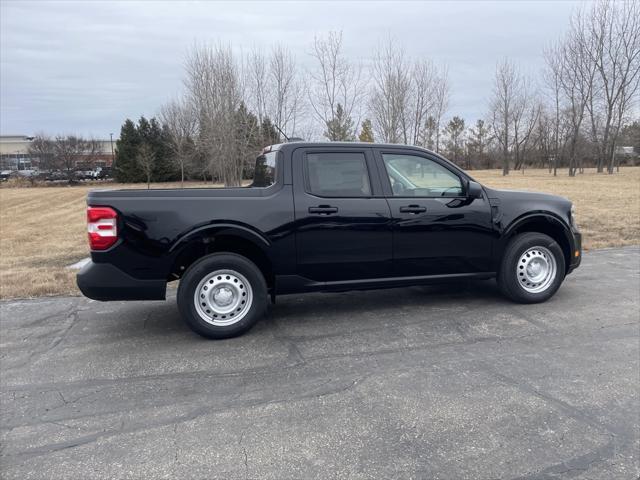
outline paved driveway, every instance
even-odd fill
[[[59,298],[1,303],[1,466],[3,478],[303,478],[587,478],[592,479],[637,478],[640,472],[640,357],[639,336],[640,248],[588,252],[580,269],[570,276],[557,295],[544,305],[514,305],[500,298],[493,283],[282,297],[266,319],[245,337],[219,342],[202,340],[182,325],[174,302],[99,303],[80,298]]]

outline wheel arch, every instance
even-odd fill
[[[191,265],[202,257],[215,253],[226,252],[238,254],[253,262],[262,272],[269,287],[273,286],[275,279],[270,251],[271,243],[261,234],[248,227],[232,224],[218,224],[197,229],[184,236],[171,247],[172,260],[169,275],[170,281],[180,278]]]
[[[502,236],[498,259],[498,266],[502,260],[506,247],[511,239],[519,234],[527,232],[534,232],[546,234],[555,240],[561,248],[564,256],[565,264],[565,274],[568,272],[572,257],[572,247],[570,229],[560,218],[550,213],[535,213],[526,215],[515,220],[506,228]]]

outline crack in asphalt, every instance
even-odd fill
[[[631,440],[625,432],[616,429],[610,425],[605,424],[574,406],[525,382],[517,380],[499,372],[493,367],[483,361],[478,361],[478,365],[502,382],[513,386],[530,395],[537,397],[561,410],[568,416],[602,432],[610,438],[608,442],[594,450],[579,456],[573,457],[539,471],[513,478],[517,480],[551,479],[561,475],[575,476],[570,472],[583,472],[588,470],[592,464],[607,460],[615,455],[617,442],[621,439]]]
[[[362,378],[356,379],[344,385],[340,385],[334,388],[330,388],[315,392],[292,396],[285,399],[280,398],[258,401],[250,401],[239,404],[233,403],[228,406],[220,408],[213,408],[209,405],[202,406],[189,413],[172,418],[143,424],[133,424],[125,429],[123,425],[118,429],[107,430],[86,435],[69,440],[45,445],[10,454],[3,455],[3,464],[13,464],[18,463],[24,458],[30,458],[50,454],[62,450],[73,448],[95,442],[100,439],[159,428],[171,425],[185,423],[207,414],[217,414],[242,408],[243,409],[298,402],[302,400],[315,399],[343,393],[353,388],[371,376],[368,375]]]
[[[8,366],[3,364],[3,370],[7,371],[14,370],[39,360],[48,354],[64,341],[69,332],[76,324],[79,319],[79,309],[74,309],[73,311],[67,314],[66,319],[70,321],[68,325],[64,327],[61,333],[47,346],[41,350],[33,350],[24,361]]]

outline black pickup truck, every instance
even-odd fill
[[[97,300],[164,300],[167,282],[180,279],[177,300],[183,318],[196,333],[212,338],[224,338],[244,333],[263,316],[269,301],[282,294],[396,287],[464,279],[486,279],[495,277],[502,292],[513,301],[524,303],[544,302],[556,292],[566,275],[581,263],[581,240],[570,200],[546,194],[496,190],[480,185],[465,172],[437,154],[418,147],[379,144],[295,142],[266,147],[257,159],[253,184],[246,188],[213,188],[91,191],[88,196],[88,229],[92,260],[76,277],[82,294]]]

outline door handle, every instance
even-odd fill
[[[320,205],[322,206],[313,207],[309,207],[308,210],[309,213],[314,214],[327,215],[334,214],[338,212],[338,208],[336,207],[329,206],[325,205]]]
[[[406,206],[400,207],[399,211],[402,213],[413,213],[411,214],[423,213],[427,211],[426,207],[424,207],[417,205],[408,205],[410,206]]]

